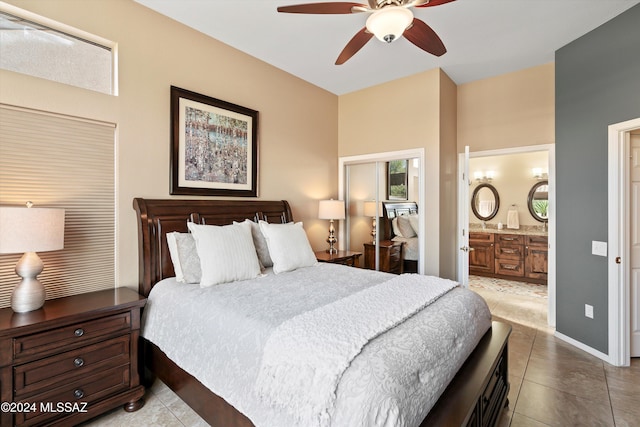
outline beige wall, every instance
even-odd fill
[[[118,286],[137,287],[137,233],[132,201],[134,197],[169,198],[169,87],[173,85],[250,108],[259,111],[259,199],[286,199],[290,201],[295,219],[303,221],[313,247],[318,250],[325,246],[326,223],[317,219],[317,200],[337,196],[337,175],[338,97],[128,0],[96,0],[88,1],[66,0],[9,0],[11,4],[116,42],[119,50],[119,96],[115,97],[0,70],[0,102],[117,123],[117,250]]]
[[[339,123],[338,152],[341,157],[354,156],[419,148],[425,148],[425,189],[419,200],[422,206],[430,206],[425,211],[425,221],[423,227],[427,244],[425,273],[451,277],[455,268],[455,255],[450,248],[454,246],[455,236],[441,234],[443,229],[448,233],[456,218],[450,214],[455,208],[456,197],[445,184],[450,178],[451,171],[455,174],[456,141],[456,86],[441,69],[436,69],[340,96],[339,103]],[[448,194],[442,194],[443,188],[447,190]]]
[[[555,84],[554,77],[555,67],[553,63],[542,65],[503,75],[472,82],[458,86],[458,119],[457,138],[458,152],[464,152],[464,145],[469,145],[471,152],[476,151],[554,143],[555,139]]]

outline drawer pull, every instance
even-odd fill
[[[85,332],[82,328],[79,328],[74,331],[74,335],[77,337],[79,337],[83,336]]]
[[[74,396],[76,399],[80,399],[84,397],[84,391],[81,389],[78,389],[74,390]]]
[[[516,249],[504,249],[503,247],[502,252],[508,254],[513,254],[518,253],[518,250]]]
[[[75,358],[73,362],[75,367],[82,367],[84,364],[84,360],[82,358],[78,357],[79,358]]]
[[[501,240],[506,241],[513,241],[517,240],[517,238],[503,237],[501,237]]]
[[[518,269],[518,265],[512,265],[504,264],[503,263],[502,268],[509,270],[516,270]]]

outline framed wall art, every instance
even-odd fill
[[[258,170],[257,143],[258,112],[254,110],[183,89],[171,86],[171,177],[170,194],[175,195],[244,196],[257,197],[257,176]]]

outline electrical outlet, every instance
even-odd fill
[[[594,318],[593,307],[592,305],[586,304],[585,305],[585,316],[592,319]]]

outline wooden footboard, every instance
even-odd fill
[[[461,368],[420,427],[441,426],[455,427],[460,426],[495,426],[507,402],[509,388],[508,375],[508,338],[511,331],[510,325],[494,321],[490,330],[485,334],[476,348]],[[251,421],[223,399],[212,392],[192,376],[180,368],[153,344],[145,341],[145,367],[161,380],[206,421],[212,425],[235,427],[253,427]]]
[[[494,321],[491,328],[483,337],[476,348],[463,365],[420,427],[435,426],[495,426],[499,419],[503,408],[508,405],[507,398],[510,386],[508,379],[508,339],[511,332],[511,325]]]

